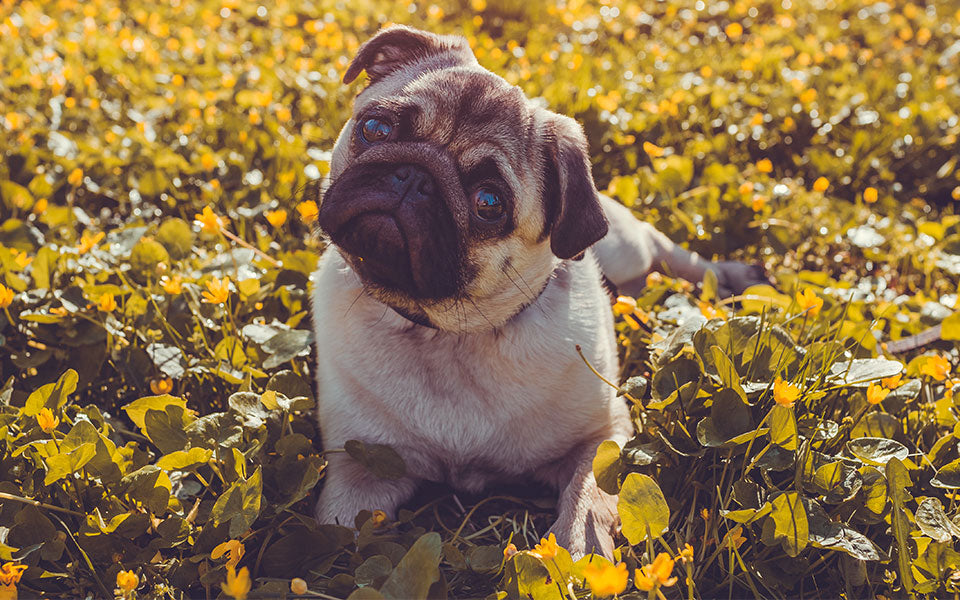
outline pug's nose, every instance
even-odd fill
[[[401,165],[395,169],[391,177],[394,189],[404,197],[413,200],[425,199],[434,195],[435,191],[435,183],[431,174],[425,170],[414,165]]]

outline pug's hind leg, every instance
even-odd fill
[[[353,528],[356,515],[363,510],[382,510],[391,518],[395,517],[396,509],[413,495],[417,485],[417,480],[407,477],[394,480],[379,478],[346,454],[337,454],[329,455],[322,489],[315,508],[315,517],[320,524],[337,524]]]
[[[694,282],[700,282],[709,268],[717,274],[720,294],[724,296],[738,294],[751,285],[770,283],[762,267],[731,261],[714,262],[681,247],[650,224],[637,219],[630,209],[608,197],[601,195],[601,205],[609,224],[608,233],[593,248],[602,271],[617,287],[620,292],[630,295],[638,295],[645,285],[646,276],[651,271],[656,270]]]

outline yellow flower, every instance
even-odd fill
[[[21,579],[23,571],[27,570],[28,566],[10,563],[4,563],[0,569],[0,582],[4,585],[11,585],[19,583]]]
[[[825,192],[829,188],[830,184],[829,180],[821,176],[814,181],[813,186],[813,190],[819,192]]]
[[[164,276],[161,280],[161,287],[168,295],[177,295],[181,293],[182,289],[182,279],[180,275],[176,275],[171,277]]]
[[[212,153],[206,152],[201,155],[200,160],[202,168],[206,171],[210,171],[215,167],[217,163],[216,158]]]
[[[652,143],[647,141],[645,141],[642,146],[644,151],[651,157],[655,158],[664,156],[664,150],[663,148]]]
[[[150,388],[153,393],[157,395],[168,394],[173,388],[173,381],[169,378],[165,378],[161,379],[155,379],[150,381]]]
[[[929,356],[920,367],[920,372],[938,381],[944,381],[951,370],[951,363],[940,355]]]
[[[138,587],[139,583],[139,578],[137,574],[132,571],[122,571],[117,574],[116,583],[117,588],[120,593],[126,595],[128,594]]]
[[[885,378],[881,380],[881,384],[888,389],[892,390],[898,388],[901,384],[902,373],[896,375],[892,377]]]
[[[767,202],[767,198],[761,194],[755,194],[752,199],[751,204],[752,210],[755,212],[761,212],[765,207]]]
[[[801,93],[799,97],[800,101],[804,104],[808,104],[814,101],[817,97],[817,93],[815,89],[808,89]],[[816,190],[819,191],[823,191],[827,188],[824,188],[824,190]],[[819,179],[823,179],[826,181],[823,177]]]
[[[38,215],[44,213],[48,207],[48,200],[45,198],[40,198],[34,205],[32,209],[33,213]]]
[[[753,192],[754,188],[754,184],[748,181],[741,184],[738,188],[738,192],[741,196],[745,196]]]
[[[802,293],[800,292],[796,292],[795,299],[801,311],[807,311],[810,316],[816,316],[822,308],[823,304],[823,299],[818,296],[811,288],[805,288]]]
[[[790,407],[796,402],[800,394],[800,389],[778,377],[774,383],[774,400],[778,405]]]
[[[299,203],[296,208],[302,220],[306,223],[311,223],[317,220],[319,212],[319,208],[315,201],[309,200],[311,201],[304,201]]]
[[[741,24],[735,22],[727,25],[724,31],[728,38],[732,40],[736,40],[740,38],[743,33],[743,28]]]
[[[877,188],[873,187],[867,187],[863,192],[863,198],[866,203],[873,203],[877,202],[878,198],[878,192]]]
[[[43,407],[36,417],[38,424],[43,432],[49,434],[59,425],[60,419],[54,415],[49,408]]]
[[[110,312],[116,309],[118,306],[113,293],[103,293],[99,299],[97,307],[99,311],[104,312]]]
[[[2,284],[0,284],[0,309],[5,309],[11,305],[14,297],[14,293],[12,289],[8,288]]]
[[[559,549],[556,539],[555,534],[550,533],[548,538],[541,538],[540,543],[535,546],[531,553],[545,560],[553,558],[557,556]]]
[[[227,554],[227,559],[226,566],[230,569],[234,569],[245,554],[245,547],[243,543],[238,540],[233,539],[222,543],[215,547],[211,553],[211,559],[216,560]]]
[[[685,562],[692,562],[694,558],[694,550],[692,546],[688,542],[680,553],[680,557],[681,561]]]
[[[710,303],[703,301],[699,301],[698,306],[702,315],[708,319],[712,319],[722,317],[724,316],[723,312],[719,310]]]
[[[276,228],[283,226],[287,219],[287,211],[283,209],[279,209],[274,211],[265,211],[264,216],[271,225]]]
[[[764,158],[756,162],[756,166],[759,172],[764,173],[771,173],[773,169],[772,160]]]
[[[659,587],[670,587],[676,583],[677,578],[671,576],[675,564],[675,560],[670,558],[668,554],[664,553],[659,553],[655,558],[651,564],[645,565],[642,568],[635,571],[635,583],[637,588],[643,591],[649,591]]]
[[[890,390],[876,384],[870,384],[866,393],[867,402],[874,405],[882,402],[890,392]]]
[[[387,517],[386,513],[382,510],[374,510],[372,514],[371,520],[374,527],[377,528],[383,525],[387,521]]]
[[[725,541],[733,548],[737,548],[745,542],[746,538],[742,534],[743,530],[742,526],[738,525],[738,526],[728,533],[725,537]]]
[[[230,279],[226,277],[221,280],[214,278],[207,281],[205,285],[206,289],[202,294],[204,298],[204,302],[212,304],[220,304],[226,302],[230,294]]]
[[[67,180],[69,184],[75,187],[80,185],[82,183],[84,175],[83,170],[79,168],[75,168],[69,173]]]
[[[14,258],[15,263],[21,268],[25,268],[32,262],[33,258],[28,256],[26,252],[17,252]]]
[[[195,214],[195,221],[201,225],[203,231],[214,233],[220,233],[226,224],[226,219],[213,212],[211,207],[208,205],[203,209],[202,213]]]
[[[76,247],[79,254],[84,254],[92,249],[105,237],[105,233],[101,231],[94,234],[92,236],[85,232],[81,235],[80,244]]]
[[[584,567],[584,576],[594,596],[601,597],[621,594],[626,588],[629,577],[626,564],[621,563],[615,566],[610,564],[589,564]]]
[[[16,586],[20,581],[23,573],[28,567],[25,565],[21,565],[10,563],[4,563],[0,568],[0,600],[17,600],[17,590]]]
[[[951,193],[951,197],[955,200],[960,201],[960,186],[958,186],[953,189]]]
[[[630,297],[621,295],[617,297],[616,302],[613,307],[613,312],[618,316],[631,313],[637,309],[637,304],[635,299]]]
[[[299,596],[306,595],[308,591],[308,586],[305,580],[301,578],[293,578],[290,584],[290,588],[292,593]]]
[[[245,600],[251,588],[251,582],[248,568],[244,567],[237,573],[234,567],[228,567],[226,582],[221,584],[224,593],[236,600]]]

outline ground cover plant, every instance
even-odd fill
[[[953,2],[743,1],[582,2],[329,0],[298,2],[5,0],[0,9],[0,598],[31,597],[523,597],[542,598],[939,597],[960,594],[960,428],[955,398],[960,264],[960,169],[960,8]],[[630,404],[638,435],[624,447],[601,445],[593,467],[603,489],[619,494],[624,533],[614,562],[594,556],[575,562],[545,534],[554,516],[552,493],[509,488],[470,498],[440,487],[425,491],[392,521],[376,511],[358,516],[357,529],[315,525],[309,515],[324,465],[313,417],[307,280],[324,245],[312,232],[318,189],[353,92],[339,81],[356,46],[388,21],[466,35],[483,65],[586,126],[598,185],[669,234],[703,253],[763,262],[775,281],[731,300],[718,298],[711,277],[698,287],[667,276],[651,276],[643,295],[616,301],[624,371],[616,385]],[[404,465],[389,448],[354,443],[343,449],[383,477],[401,476]],[[940,338],[916,348],[890,343],[937,325]]]

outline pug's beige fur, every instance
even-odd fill
[[[318,351],[318,415],[325,448],[337,448],[352,439],[392,446],[405,460],[409,476],[399,480],[378,479],[344,453],[331,453],[315,514],[320,522],[350,524],[361,509],[380,509],[392,514],[424,480],[449,482],[453,487],[477,493],[502,481],[532,479],[559,490],[558,515],[552,530],[575,557],[594,551],[611,557],[617,521],[616,498],[598,489],[591,471],[597,444],[610,438],[622,444],[633,434],[627,407],[614,390],[589,372],[574,349],[577,344],[597,370],[612,381],[618,376],[618,358],[609,298],[602,276],[634,292],[651,269],[663,269],[690,280],[699,280],[710,267],[728,292],[738,292],[761,277],[753,267],[731,262],[713,263],[682,249],[616,202],[595,193],[582,130],[575,122],[532,103],[516,88],[479,66],[464,39],[393,26],[363,45],[345,77],[348,82],[366,69],[371,82],[356,98],[353,118],[344,127],[334,149],[330,176],[333,187],[349,167],[407,161],[424,167],[436,178],[464,247],[461,258],[435,257],[459,268],[460,291],[450,298],[420,299],[359,275],[358,258],[332,244],[322,257],[313,281],[313,315]],[[504,236],[470,237],[458,176],[485,160],[493,160],[512,194],[512,229]],[[356,120],[373,106],[415,109],[409,138],[365,150],[355,143]]]

